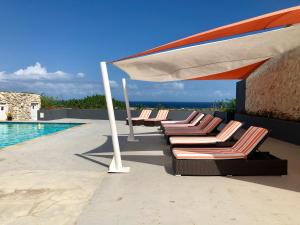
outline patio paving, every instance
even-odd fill
[[[1,225],[30,224],[80,225],[119,224],[123,225],[160,224],[213,224],[263,224],[298,225],[300,220],[300,204],[300,147],[295,145],[270,138],[261,146],[261,150],[267,150],[278,156],[289,160],[289,175],[280,177],[177,177],[172,174],[168,147],[161,135],[157,134],[157,129],[142,126],[135,129],[139,142],[129,144],[126,140],[128,128],[123,121],[117,121],[122,153],[123,165],[131,167],[131,172],[127,174],[106,174],[112,155],[111,139],[108,121],[92,120],[59,120],[58,121],[86,122],[87,124],[55,134],[39,138],[20,144],[0,150],[0,217]]]

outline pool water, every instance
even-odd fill
[[[0,122],[0,148],[13,145],[22,142],[38,137],[50,134],[64,130],[81,124],[78,123],[33,123],[35,122],[30,123],[30,122],[26,123],[20,122]]]

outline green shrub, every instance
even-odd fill
[[[219,102],[219,110],[225,112],[235,112],[236,110],[236,99],[226,99],[224,100]]]
[[[41,95],[41,102],[42,108],[50,109],[59,108],[67,108],[88,109],[95,109],[106,108],[106,101],[105,96],[101,95],[98,95],[88,96],[84,98],[80,99],[75,99],[63,100],[59,100],[55,98],[43,95],[42,97]],[[113,104],[115,108],[119,109],[123,109],[126,107],[125,106],[124,102],[123,102],[113,99]]]
[[[142,104],[138,104],[134,107],[138,110],[141,110],[145,108],[148,108]]]
[[[62,108],[63,106],[61,105],[59,100],[55,98],[50,96],[42,95],[41,98],[41,108],[50,109],[58,108]]]
[[[162,104],[160,102],[155,108],[158,110],[165,109],[167,108]]]

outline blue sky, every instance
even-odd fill
[[[175,0],[171,1],[155,0],[148,1],[136,0],[119,1],[115,0],[85,0],[18,0],[0,0],[0,26],[2,31],[0,37],[0,90],[36,92],[54,96],[60,98],[83,97],[87,95],[103,93],[98,61],[109,61],[129,55],[190,35],[213,28],[273,11],[298,5],[300,1],[294,0],[232,0],[190,1]],[[212,101],[235,97],[235,81],[184,81],[168,83],[153,83],[128,80],[130,100],[139,101]],[[113,97],[123,100],[121,85],[121,79],[128,76],[116,68],[109,66],[109,68]]]

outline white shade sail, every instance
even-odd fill
[[[276,55],[300,46],[300,26],[295,26],[294,24],[300,23],[300,6],[290,8],[278,11],[224,26],[200,33],[184,38],[141,52],[113,62],[111,63],[124,71],[133,79],[138,80],[162,82],[169,81],[192,79],[244,79],[254,70],[267,60]],[[112,140],[114,152],[114,156],[109,168],[109,172],[125,173],[130,171],[128,168],[122,166],[121,156],[111,94],[108,74],[105,62],[100,62],[109,118],[112,134]],[[231,37],[235,35],[240,35],[261,30],[277,28],[287,26],[289,27],[257,34],[221,41],[173,50],[170,50],[194,44],[226,37]],[[130,112],[129,104],[126,104],[127,112]]]
[[[300,25],[298,24],[293,26],[265,32],[226,40],[198,45],[139,57],[126,59],[113,62],[113,64],[128,74],[131,79],[149,81],[160,82],[191,79],[222,79],[222,74],[241,68],[253,65],[259,65],[268,59],[296,47],[300,46]],[[244,79],[243,73],[238,76],[228,77],[231,79]],[[221,75],[216,77],[217,74]]]

